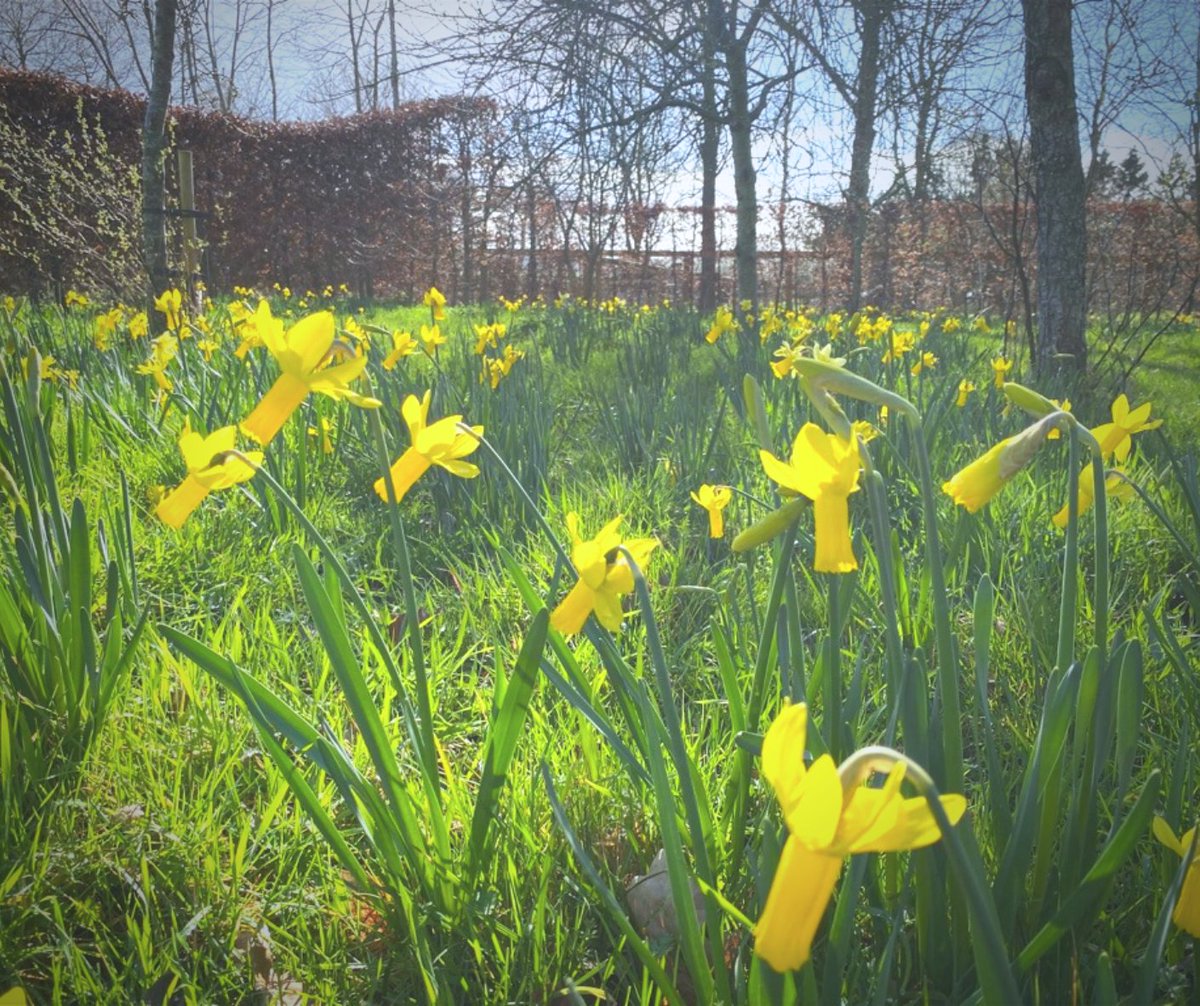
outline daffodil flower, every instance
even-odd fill
[[[341,363],[331,364],[334,348],[334,318],[330,312],[320,312],[301,319],[283,335],[280,326],[269,326],[257,332],[283,371],[266,395],[242,425],[245,432],[263,444],[270,442],[294,410],[299,407],[310,392],[318,392],[335,399],[345,399],[361,407],[375,408],[381,404],[378,400],[360,395],[349,388],[349,383],[361,374],[367,363],[366,355],[356,355]]]
[[[1002,389],[1006,380],[1006,376],[1013,366],[1013,362],[1001,356],[995,358],[991,361],[994,377],[994,386],[998,389]]]
[[[423,298],[424,305],[430,308],[433,322],[437,323],[443,320],[445,316],[445,311],[446,297],[435,287],[431,287],[425,294]]]
[[[309,426],[307,430],[308,435],[314,437],[319,437],[320,447],[323,453],[327,455],[333,453],[334,448],[331,436],[332,429],[332,425],[328,418],[321,417],[318,426]]]
[[[1086,465],[1079,475],[1078,496],[1078,515],[1082,517],[1094,504],[1094,480],[1091,474],[1091,465]],[[1108,475],[1105,481],[1106,496],[1111,499],[1126,500],[1131,499],[1134,494],[1134,488],[1118,474],[1114,473]],[[1053,525],[1060,529],[1065,529],[1068,523],[1069,503],[1064,505],[1052,518]]]
[[[475,478],[479,473],[478,466],[460,459],[476,451],[479,445],[478,437],[485,431],[482,426],[471,427],[475,437],[460,430],[462,415],[451,415],[428,425],[428,415],[431,399],[431,391],[427,391],[420,401],[412,394],[405,399],[401,410],[411,438],[411,445],[390,468],[389,474],[396,502],[400,501],[421,476],[432,466],[439,466],[461,478]],[[383,477],[374,482],[374,489],[381,499],[387,500],[387,487]]]
[[[944,492],[970,513],[975,513],[993,498],[1014,475],[1027,465],[1058,420],[1054,414],[1039,420],[1018,434],[1003,440],[992,447],[983,455],[963,468],[942,486]]]
[[[568,635],[580,632],[590,613],[595,613],[597,619],[608,631],[619,631],[622,621],[621,596],[632,591],[634,587],[632,570],[619,547],[624,546],[640,569],[644,569],[658,541],[653,538],[623,540],[618,529],[623,517],[619,515],[603,527],[593,539],[585,540],[580,537],[578,515],[574,512],[567,514],[567,526],[572,539],[571,559],[579,578],[575,585],[551,615],[551,625],[560,632]]]
[[[938,358],[933,352],[925,351],[920,358],[910,369],[912,376],[917,376],[925,370],[934,368],[938,362]]]
[[[967,379],[962,379],[958,385],[956,401],[955,403],[958,408],[962,408],[966,406],[969,395],[976,390],[975,384],[971,381]]]
[[[414,353],[417,347],[417,343],[408,331],[396,330],[391,333],[392,343],[392,349],[382,362],[384,369],[389,371],[395,368],[399,360]]]
[[[424,351],[430,356],[434,356],[437,347],[444,344],[447,340],[441,332],[439,327],[436,323],[431,326],[421,325],[420,332],[420,337]]]
[[[1172,916],[1173,923],[1193,937],[1200,940],[1200,856],[1194,852]],[[1194,827],[1180,838],[1176,836],[1170,825],[1163,818],[1155,816],[1152,828],[1155,838],[1182,859],[1187,856],[1197,837],[1197,829]]]
[[[722,334],[728,331],[735,331],[738,327],[738,323],[728,307],[721,305],[716,308],[713,321],[705,337],[706,343],[715,344]]]
[[[760,459],[767,475],[783,489],[805,496],[813,502],[816,545],[814,569],[820,572],[845,573],[858,568],[849,533],[848,495],[859,488],[859,457],[857,440],[845,440],[833,434],[827,434],[814,423],[806,423],[795,437],[789,463],[785,463],[766,450],[760,450]]]
[[[1127,396],[1121,393],[1111,406],[1112,421],[1091,430],[1100,445],[1101,453],[1106,460],[1111,457],[1118,462],[1125,462],[1131,449],[1133,434],[1154,429],[1162,425],[1162,419],[1149,421],[1152,405],[1148,402],[1131,410]]]
[[[167,331],[178,332],[182,325],[182,294],[176,287],[164,291],[154,301],[154,308],[164,315]]]
[[[716,539],[722,538],[724,531],[724,525],[722,511],[732,499],[732,488],[724,485],[715,486],[707,484],[702,484],[698,491],[690,494],[693,501],[707,511],[709,519],[710,537]]]
[[[785,707],[771,724],[762,743],[762,772],[776,794],[789,831],[762,914],[755,928],[755,953],[779,973],[798,969],[808,961],[815,932],[826,909],[846,856],[859,853],[905,851],[929,846],[942,836],[925,797],[904,798],[899,792],[908,764],[893,752],[882,788],[861,786],[863,773],[878,766],[877,758],[863,759],[868,752],[857,752],[837,767],[828,753],[818,757],[807,770],[804,765],[808,710],[804,703]],[[965,813],[966,799],[957,793],[939,797],[948,820],[954,825]]]
[[[179,447],[189,473],[182,483],[163,498],[156,508],[156,515],[170,527],[178,529],[211,491],[227,488],[252,478],[263,457],[262,452],[250,452],[245,455],[252,464],[228,455],[236,446],[237,427],[230,425],[217,430],[205,437],[185,426],[184,432],[179,441]]]

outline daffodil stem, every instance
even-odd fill
[[[1076,430],[1072,427],[1068,430],[1069,444],[1068,475],[1068,515],[1064,553],[1056,661],[1056,665],[1062,672],[1071,664],[1074,654],[1074,635],[1076,607],[1078,555],[1078,515],[1079,503],[1078,480],[1078,461],[1079,445]]]
[[[881,474],[871,466],[865,476],[867,499],[874,527],[876,560],[878,567],[884,620],[885,648],[888,671],[888,737],[893,737],[900,706],[899,698],[904,669],[903,647],[899,632],[899,614],[895,588],[895,578],[892,564],[891,535],[884,484]]]
[[[1095,645],[1099,652],[1102,667],[1106,665],[1107,656],[1109,586],[1109,551],[1107,517],[1106,474],[1102,456],[1098,450],[1092,450],[1092,475],[1094,483],[1094,536],[1095,565],[1093,602],[1094,606]]]
[[[394,482],[389,473],[390,464],[382,424],[376,411],[371,409],[368,419],[372,432],[387,497],[387,504],[395,551],[398,564],[405,609],[406,625],[416,686],[422,759],[427,771],[436,777],[437,752],[434,737],[432,703],[409,551],[395,491]]]
[[[843,753],[843,713],[840,650],[840,637],[841,619],[839,607],[839,574],[828,574],[828,615],[827,654],[825,681],[825,703],[829,722],[827,733],[830,752],[835,761],[840,761]]]
[[[925,521],[926,556],[930,574],[930,585],[934,616],[939,688],[941,697],[941,718],[945,782],[952,792],[961,792],[963,787],[963,767],[962,722],[958,683],[958,673],[945,580],[938,535],[937,508],[930,461],[921,418],[910,405],[906,414],[910,421],[910,429],[917,458]]]

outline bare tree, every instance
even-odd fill
[[[863,252],[870,212],[870,167],[876,136],[881,77],[884,70],[887,34],[893,30],[899,0],[851,0],[846,10],[830,2],[810,3],[777,19],[781,27],[800,43],[851,112],[853,127],[848,181],[846,190],[847,216],[850,244],[850,269],[849,308],[856,311],[861,305],[863,290]]]

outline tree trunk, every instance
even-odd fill
[[[700,147],[702,176],[701,209],[699,310],[706,314],[714,311],[718,298],[718,286],[716,226],[716,181],[718,170],[719,146],[719,130],[716,122],[706,119],[702,125],[703,132]]]
[[[870,213],[870,164],[876,132],[875,123],[881,51],[882,26],[889,0],[861,0],[859,7],[862,18],[861,39],[855,95],[853,106],[854,130],[848,190],[848,200],[851,252],[849,301],[848,308],[853,312],[861,308],[863,292],[863,251]]]
[[[735,254],[737,274],[737,292],[739,302],[748,302],[750,311],[757,317],[757,218],[756,173],[753,160],[748,84],[745,51],[740,44],[734,44],[728,50],[726,59],[729,78],[729,96],[730,106],[729,129],[736,200],[736,226],[737,240]],[[744,325],[740,347],[746,354],[752,354],[759,344],[752,325]]]
[[[1068,354],[1070,368],[1080,372],[1086,367],[1085,212],[1085,189],[1078,130],[1072,48],[1072,0],[1022,0],[1025,34],[1025,84],[1035,182],[1038,340],[1037,370],[1046,375],[1056,364],[1056,354]]]
[[[707,314],[715,310],[718,294],[716,227],[716,181],[719,159],[719,136],[714,59],[711,53],[710,33],[705,34],[705,46],[707,59],[702,84],[704,114],[699,152],[702,172],[701,211],[700,282],[698,307],[701,313]]]
[[[148,317],[155,333],[163,331],[163,319],[153,308],[153,298],[168,287],[170,280],[168,267],[164,210],[164,153],[166,144],[165,125],[171,90],[175,37],[177,0],[156,0],[151,69],[151,85],[147,100],[142,139],[142,221],[144,258],[149,279]]]

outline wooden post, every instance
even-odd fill
[[[200,297],[196,288],[196,282],[199,277],[199,243],[197,237],[195,210],[193,165],[191,150],[177,149],[177,157],[180,209],[182,213],[183,252],[184,266],[183,281],[199,309]]]

